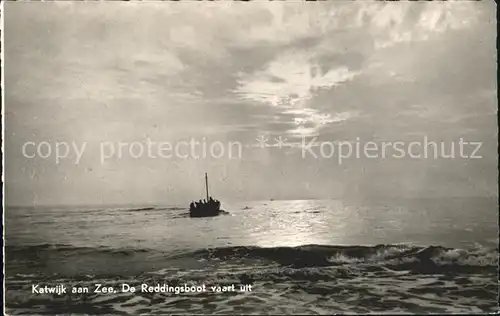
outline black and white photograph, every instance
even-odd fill
[[[499,204],[498,193],[497,9],[495,1],[1,1],[4,302],[6,315],[86,315],[299,314],[473,314],[498,313]]]

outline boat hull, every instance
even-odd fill
[[[221,214],[225,212],[214,206],[206,205],[204,205],[204,206],[196,208],[190,208],[190,217],[212,217],[220,215]]]
[[[213,217],[218,216],[223,213],[221,212],[207,214],[203,214],[195,212],[190,212],[190,217],[193,218],[211,217]]]

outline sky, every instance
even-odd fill
[[[208,171],[211,193],[221,200],[311,199],[386,197],[497,197],[496,17],[494,1],[432,2],[218,2],[205,3],[153,2],[5,2],[5,157],[6,205],[163,203],[184,204],[204,196],[204,173]],[[424,138],[444,145],[447,152],[461,140],[481,143],[476,159],[459,157],[449,158],[380,157],[357,155],[339,161],[337,155],[319,154],[341,142],[375,143],[380,148],[382,142],[422,142]],[[182,157],[177,153],[169,157],[130,154],[130,143],[163,142],[173,146],[189,139],[219,144],[225,152],[221,157]],[[69,143],[69,156],[56,160],[55,143]],[[53,150],[47,158],[38,157],[35,146],[47,141]],[[241,157],[227,155],[230,141],[243,145]],[[259,147],[258,137],[267,138],[267,146]],[[468,145],[464,151],[470,156],[476,145]],[[285,147],[275,146],[280,136]],[[71,146],[82,149],[80,158]],[[118,157],[118,144],[124,144]]]

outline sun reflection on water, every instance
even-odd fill
[[[296,200],[294,201],[281,201],[275,202],[268,208],[266,213],[272,215],[265,221],[260,221],[260,226],[255,228],[246,238],[252,238],[251,243],[257,246],[264,247],[291,247],[309,244],[326,244],[332,238],[325,233],[331,225],[332,217],[336,210],[341,210],[341,202],[335,203],[330,203],[329,212],[325,213],[324,208],[318,205],[317,201],[311,200]]]

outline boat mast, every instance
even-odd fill
[[[208,177],[206,172],[205,174],[206,190],[206,198],[207,202],[209,201],[209,197],[208,182]]]

